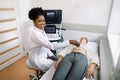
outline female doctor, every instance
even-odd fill
[[[34,26],[34,27],[30,34],[29,41],[30,48],[29,55],[28,59],[31,65],[32,65],[38,69],[44,72],[46,72],[53,64],[55,62],[54,55],[51,51],[51,50],[55,50],[60,48],[68,46],[69,44],[73,44],[79,46],[79,43],[75,40],[70,40],[59,43],[51,43],[48,39],[46,34],[44,30],[45,23],[45,19],[43,13],[44,13],[42,9],[43,8],[38,8],[38,7],[36,8],[32,8],[29,12],[28,17],[29,15],[29,19],[33,20]]]

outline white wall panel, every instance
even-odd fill
[[[25,55],[19,54],[17,55],[13,58],[1,65],[0,66],[0,71],[8,66],[13,63],[17,61]]]
[[[11,51],[1,55],[0,58],[0,63],[1,63],[9,59],[20,52],[20,48],[19,47]]]
[[[90,25],[96,25],[108,27],[107,26],[109,18],[109,16],[111,8],[111,4],[113,0],[32,0],[33,6],[34,7],[43,7],[43,9],[62,9],[63,11],[63,17],[62,22],[65,23],[83,24]]]
[[[119,39],[120,37],[120,0],[114,0],[111,14],[109,23],[108,32],[108,37],[111,50],[114,63],[114,69],[116,67],[117,63],[120,53],[120,47],[119,49],[120,45],[119,47],[120,43]]]
[[[0,0],[0,70],[1,70],[5,68],[11,64],[15,62],[20,59],[20,58],[24,56],[25,55],[21,53],[23,52],[22,50],[22,46],[20,44],[20,38],[21,38],[20,34],[21,36],[20,31],[20,26],[19,15],[18,0]]]
[[[114,1],[111,14],[109,26],[108,31],[110,33],[112,33],[120,35],[120,0],[114,0]]]
[[[8,19],[15,18],[15,12],[13,11],[0,11],[0,16],[1,14],[0,20]],[[5,15],[7,16],[4,16]]]
[[[2,42],[13,38],[18,37],[18,33],[16,29],[15,31],[8,32],[3,34],[0,34],[0,42]]]
[[[109,44],[111,49],[112,57],[114,61],[114,67],[116,67],[117,63],[120,53],[120,35],[112,34],[108,34]]]
[[[63,31],[63,36],[64,40],[68,40],[77,39],[78,40],[82,37],[87,37],[89,41],[98,41],[103,35],[104,34],[90,32],[79,31],[73,30],[65,30],[67,31]]]
[[[17,40],[13,40],[13,41],[0,45],[0,53],[5,51],[18,45],[19,45],[19,41]]]
[[[0,0],[0,7],[3,8],[5,7],[10,8],[12,7],[13,9],[15,2],[15,0]]]
[[[16,25],[16,21],[10,21],[12,22],[0,23],[0,31],[8,30],[9,29],[18,27]]]

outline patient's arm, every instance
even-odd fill
[[[58,55],[58,59],[55,64],[54,66],[56,70],[58,66],[61,61],[62,61],[63,57],[62,55]]]
[[[88,68],[87,72],[86,73],[86,78],[92,78],[90,77],[94,78],[94,70],[97,65],[95,63],[91,63]]]

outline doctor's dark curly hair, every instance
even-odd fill
[[[43,15],[44,15],[44,12],[42,8],[40,7],[41,8],[37,7],[36,8],[32,8],[29,12],[28,15],[29,19],[34,20],[36,20],[38,16]]]

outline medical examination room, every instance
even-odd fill
[[[0,80],[120,80],[120,21],[120,0],[0,0]]]

